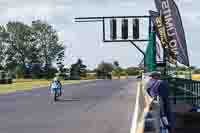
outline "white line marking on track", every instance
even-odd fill
[[[138,113],[139,105],[138,107],[139,103],[139,100],[140,88],[139,89],[140,85],[138,82],[137,87],[137,93],[136,98],[135,109],[133,115],[132,124],[131,128],[130,133],[136,133],[137,125]]]

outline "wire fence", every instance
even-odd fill
[[[168,78],[170,79],[166,79],[168,80],[171,92],[169,93],[171,93],[170,97],[173,101],[174,104],[181,103],[185,103],[193,105],[200,105],[200,81],[191,80],[189,79],[173,78]]]

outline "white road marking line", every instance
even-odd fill
[[[137,125],[138,114],[139,106],[139,99],[140,89],[140,85],[138,82],[137,89],[137,93],[136,98],[135,109],[133,115],[132,124],[131,128],[130,133],[136,133]]]

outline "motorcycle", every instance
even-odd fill
[[[58,88],[54,88],[51,93],[52,97],[55,102],[59,100],[57,99],[63,94],[59,91],[62,91]]]

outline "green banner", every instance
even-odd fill
[[[145,55],[145,64],[146,72],[151,72],[156,70],[156,34],[155,32],[151,32],[149,36],[149,43],[146,50]]]

